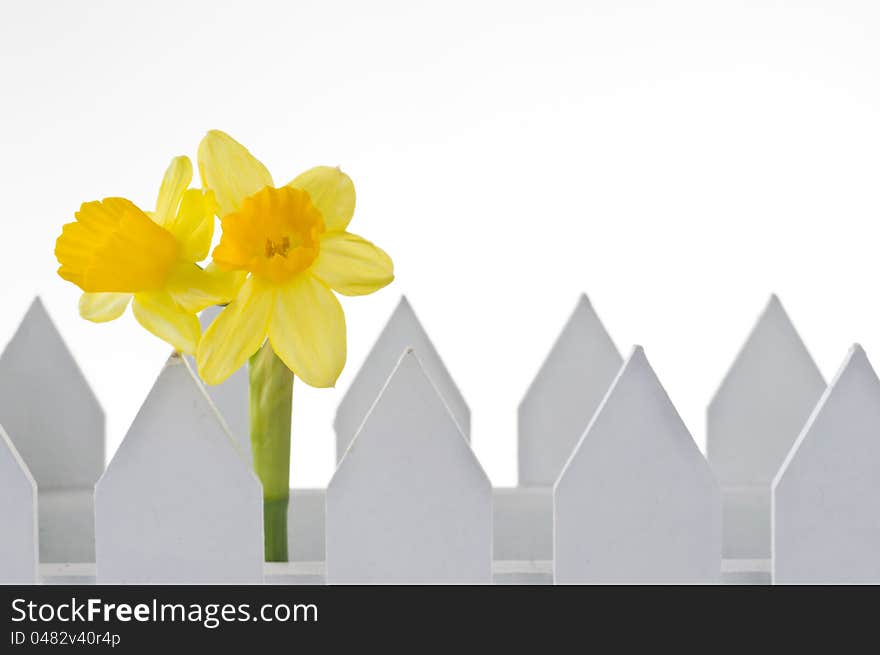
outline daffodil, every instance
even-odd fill
[[[393,281],[393,262],[383,250],[347,230],[355,208],[355,189],[350,177],[337,168],[323,166],[310,169],[284,186],[276,187],[267,169],[246,148],[224,133],[211,130],[199,146],[198,160],[202,181],[216,195],[223,232],[212,258],[216,266],[225,271],[241,271],[249,274],[236,297],[206,331],[200,343],[197,357],[200,375],[208,384],[218,384],[243,365],[268,340],[273,350],[294,374],[313,387],[333,386],[346,360],[345,318],[335,292],[349,296],[368,295]]]
[[[333,387],[346,360],[346,329],[343,311],[334,293],[352,296],[372,293],[393,281],[393,263],[386,253],[368,241],[347,231],[356,204],[353,181],[338,168],[322,166],[310,169],[283,186],[276,187],[266,167],[230,136],[213,130],[203,138],[197,154],[202,183],[216,195],[223,231],[219,244],[213,251],[213,262],[220,270],[247,275],[234,300],[217,317],[200,340],[197,357],[200,375],[208,384],[220,383],[249,360],[250,402],[250,433],[254,469],[263,484],[265,551],[267,561],[287,560],[287,512],[289,485],[292,386],[294,374],[313,387]]]
[[[55,254],[60,264],[59,275],[84,290],[79,305],[81,316],[95,322],[110,321],[122,315],[131,301],[134,316],[143,327],[180,351],[195,354],[201,332],[196,313],[210,305],[227,303],[236,288],[236,277],[213,269],[203,270],[197,263],[207,258],[212,241],[216,203],[212,192],[188,188],[193,174],[191,161],[183,156],[173,159],[164,176],[154,212],[144,212],[127,199],[115,197],[84,203],[75,215],[76,221],[65,225],[56,243]]]

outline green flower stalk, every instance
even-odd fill
[[[264,514],[265,560],[271,562],[284,562],[288,561],[287,538],[287,516],[289,497],[289,485],[292,395],[294,374],[276,354],[267,341],[249,360],[249,383],[250,435],[254,469],[263,484]]]

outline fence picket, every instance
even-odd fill
[[[173,355],[166,364],[109,466],[95,487],[97,576],[98,583],[259,583],[262,579],[263,551],[261,485],[248,466],[198,380],[184,359]]]
[[[825,388],[824,380],[778,298],[773,295],[709,405],[707,413],[707,452],[709,461],[722,488],[724,523],[724,556],[728,558],[770,558],[770,511],[771,483],[806,420]]]
[[[404,352],[339,465],[326,490],[326,570],[328,583],[490,583],[492,578],[492,486],[446,404],[411,348]]]
[[[94,559],[93,486],[103,471],[105,452],[105,420],[103,410],[40,299],[35,298],[0,358],[0,419],[39,487],[40,560],[46,562],[90,561]]]
[[[822,397],[781,468],[773,484],[773,579],[775,583],[880,583],[880,420],[880,382],[863,349],[857,345],[851,349],[838,374]]]
[[[204,385],[206,391],[224,421],[237,444],[242,455],[249,464],[253,461],[249,435],[249,397],[248,393],[249,385],[247,364],[236,371],[223,382],[217,385]],[[203,330],[207,329],[223,308],[218,306],[211,306],[202,311],[198,317]],[[193,371],[197,370],[193,356],[186,356],[187,360]]]
[[[708,466],[639,346],[635,348],[621,369],[562,472],[554,490],[554,575],[556,583],[699,583],[718,582],[721,566],[720,492]]]
[[[623,362],[622,358],[587,297],[582,294],[573,312],[518,407],[519,484],[524,485],[553,486],[564,466]]]
[[[392,372],[398,364],[401,352],[411,347],[417,352],[422,365],[447,405],[455,421],[467,440],[470,436],[470,411],[467,404],[406,297],[402,297],[339,404],[334,421],[334,427],[337,439],[337,462],[341,461],[345,451]]]
[[[0,426],[0,522],[2,526],[0,542],[0,584],[32,584],[36,582],[38,569],[38,541],[37,486],[28,468],[2,426]]]

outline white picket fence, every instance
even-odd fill
[[[327,489],[292,490],[289,517],[289,564],[263,564],[261,487],[251,470],[247,430],[247,376],[243,370],[218,387],[203,388],[186,358],[170,358],[115,455],[104,471],[104,414],[40,301],[36,299],[0,359],[0,582],[7,583],[579,583],[741,583],[880,582],[880,383],[863,350],[854,345],[833,382],[827,386],[777,298],[772,297],[708,409],[706,462],[639,346],[623,359],[585,296],[581,298],[519,407],[519,487],[493,489],[469,445],[470,409],[406,299],[402,299],[341,402],[335,420],[339,465]]]

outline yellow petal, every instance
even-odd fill
[[[309,385],[317,387],[332,387],[343,369],[346,359],[346,330],[343,310],[332,291],[316,278],[308,274],[303,274],[278,289],[269,327],[269,340],[275,352],[293,372]]]
[[[208,384],[219,384],[242,366],[262,345],[267,333],[270,313],[272,312],[275,290],[262,284],[259,280],[250,277],[242,286],[236,298],[217,316],[206,331],[198,345],[197,360],[200,378]]]
[[[370,242],[356,235],[346,232],[337,232],[324,235],[321,241],[319,255],[311,270],[318,277],[326,284],[336,291],[344,295],[353,296],[369,294],[387,285],[394,279],[393,262],[385,252]]]
[[[196,316],[177,305],[168,293],[164,292],[136,293],[132,307],[134,316],[143,327],[181,352],[191,354],[195,353],[201,333],[200,324]]]
[[[172,271],[167,280],[165,289],[173,299],[183,310],[195,314],[212,305],[224,305],[230,302],[235,296],[240,284],[237,277],[232,273],[227,273],[214,269],[210,271],[201,268],[195,264],[180,262]]]
[[[96,323],[111,321],[122,315],[133,295],[126,293],[85,293],[80,297],[79,310],[81,317]]]
[[[180,256],[187,261],[194,262],[202,261],[208,256],[213,236],[215,222],[214,217],[216,206],[214,195],[211,191],[204,192],[198,189],[189,189],[183,195],[176,215],[165,224],[165,228],[174,235],[180,244],[181,248]]]
[[[164,175],[157,198],[156,208],[152,218],[161,225],[165,225],[175,217],[181,198],[192,180],[192,164],[187,156],[179,156],[172,160]]]
[[[219,266],[213,261],[205,267],[205,271],[211,275],[222,279],[224,284],[228,285],[231,290],[230,299],[235,298],[246,280],[248,275],[248,271],[242,271],[238,270],[232,271],[226,271]]]
[[[288,186],[305,190],[310,194],[312,202],[322,213],[327,232],[344,230],[352,219],[355,207],[355,190],[352,180],[338,168],[325,166],[320,166],[311,169],[297,176]]]
[[[266,186],[273,186],[272,178],[265,166],[260,162],[242,145],[221,131],[213,130],[208,132],[199,145],[198,154],[198,163],[203,186],[214,191],[219,208],[221,217],[238,209],[243,199]]]
[[[76,214],[76,222],[64,225],[61,236],[57,239],[55,253],[61,266],[58,272],[61,277],[78,285],[85,292],[116,292],[131,293],[161,289],[171,269],[178,257],[179,245],[172,234],[157,224],[131,202],[122,198],[106,198],[102,201],[84,203]]]

